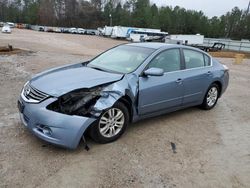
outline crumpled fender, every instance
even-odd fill
[[[107,109],[111,107],[121,98],[126,95],[130,97],[130,98],[133,103],[137,99],[138,91],[138,76],[134,74],[127,74],[129,75],[124,75],[123,79],[114,83],[103,88],[101,95],[101,96],[94,105],[92,114],[95,116],[100,116],[103,110]]]

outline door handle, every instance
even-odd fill
[[[176,83],[181,84],[182,83],[182,79],[180,78],[176,80]]]
[[[205,74],[210,75],[213,73],[210,71],[209,71]]]

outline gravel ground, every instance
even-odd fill
[[[10,43],[15,47],[28,50],[21,53],[8,56],[0,55],[0,155],[0,187],[125,187],[226,187],[250,187],[250,73],[250,60],[246,60],[240,65],[233,64],[234,59],[219,59],[230,68],[230,84],[228,90],[219,101],[218,105],[211,111],[204,111],[197,108],[191,108],[139,122],[130,126],[122,138],[111,144],[101,145],[88,140],[91,149],[87,152],[83,148],[82,144],[74,151],[62,149],[46,143],[33,136],[20,124],[18,112],[16,106],[16,102],[23,84],[34,74],[43,70],[60,65],[77,62],[87,59],[111,47],[124,42],[100,37],[35,32],[24,30],[15,30],[9,35],[0,33],[0,46]],[[177,153],[173,153],[170,142],[175,143]]]

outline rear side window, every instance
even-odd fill
[[[204,57],[203,53],[198,52],[193,50],[183,49],[185,61],[186,67],[186,69],[196,68],[200,67],[204,67],[205,65],[205,61],[206,61]],[[208,59],[207,61],[209,61]]]

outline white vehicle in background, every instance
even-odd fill
[[[144,42],[149,41],[147,42],[156,41],[163,41],[168,34],[167,32],[156,31],[150,30],[147,31],[139,29],[138,30],[134,30],[130,32],[129,37],[127,39],[133,42]]]
[[[104,34],[104,28],[100,27],[97,28],[98,34],[98,35],[103,36]]]
[[[11,33],[11,29],[9,25],[5,24],[2,28],[2,33],[6,33],[10,34]]]
[[[11,27],[9,28],[14,28],[15,26],[15,24],[11,22],[10,22],[5,23]]]
[[[194,45],[202,45],[204,41],[204,35],[196,34],[197,35],[188,34],[184,35],[186,34],[178,34],[180,35],[176,34],[178,35],[169,35],[165,38],[165,42],[171,44],[177,44]]]
[[[114,26],[112,30],[111,37],[112,38],[126,38],[129,32],[130,31],[134,30],[137,28],[128,27],[118,26]]]
[[[62,31],[62,29],[58,27],[54,29],[54,32],[57,33],[61,33]]]
[[[86,29],[86,34],[89,35],[99,35],[99,31],[94,29]]]
[[[113,28],[114,27],[109,26],[105,26],[103,29],[103,31],[102,35],[105,36],[111,36]]]
[[[80,34],[85,34],[86,30],[82,28],[77,28],[77,33]]]
[[[71,34],[77,34],[78,33],[77,28],[70,28],[69,31]]]

